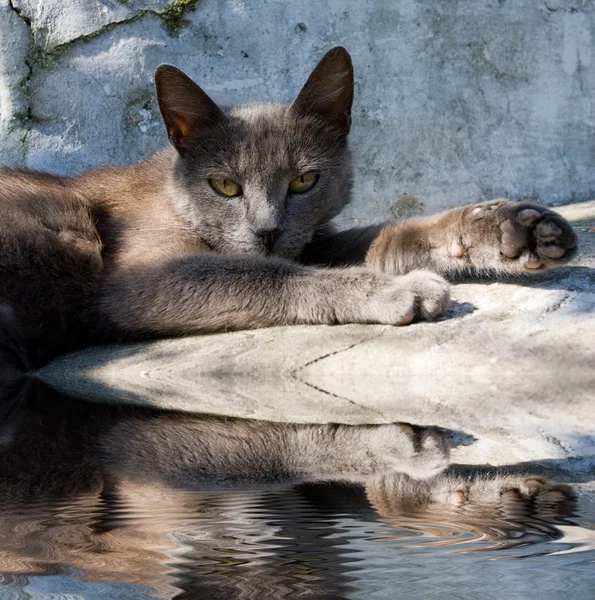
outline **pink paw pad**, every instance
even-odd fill
[[[537,235],[545,242],[554,242],[558,237],[562,235],[562,230],[555,223],[549,222],[542,222],[537,225],[536,230]]]
[[[509,258],[515,258],[519,256],[526,244],[526,236],[525,232],[517,227],[512,220],[509,219],[500,224],[500,228],[502,232],[502,241],[500,251]]]
[[[449,251],[451,256],[458,258],[461,258],[464,254],[464,248],[460,242],[453,242],[450,246]]]
[[[521,211],[518,215],[518,220],[522,225],[526,227],[530,227],[534,225],[542,216],[540,212],[534,209],[526,209]]]
[[[411,310],[404,314],[401,318],[399,322],[400,325],[408,325],[412,323],[415,317],[415,314],[413,310]]]
[[[524,267],[530,270],[535,270],[541,268],[544,264],[539,260],[535,258],[530,259],[524,262]]]

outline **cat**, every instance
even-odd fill
[[[469,269],[492,273],[531,273],[567,262],[576,252],[576,237],[570,225],[555,212],[535,204],[499,200],[449,210],[439,215],[337,232],[332,222],[350,200],[353,173],[348,138],[353,98],[353,68],[348,52],[339,46],[325,54],[292,104],[260,104],[222,110],[186,75],[171,65],[161,65],[154,75],[158,101],[172,147],[134,166],[99,168],[73,178],[15,169],[0,170],[0,295],[26,325],[36,364],[65,350],[100,341],[303,324],[375,323],[404,326],[417,319],[432,319],[444,313],[449,303],[449,285],[443,277]]]
[[[353,570],[352,558],[343,564],[345,523],[364,514],[375,532],[377,515],[397,525],[395,531],[407,529],[445,537],[445,543],[469,542],[468,535],[451,539],[453,528],[506,547],[560,538],[559,525],[571,525],[576,498],[571,487],[531,475],[509,474],[504,469],[453,466],[440,473],[447,463],[447,449],[438,431],[401,424],[365,426],[268,423],[126,406],[103,406],[64,396],[32,380],[15,395],[17,405],[10,423],[0,422],[0,508],[2,512],[0,573],[5,577],[47,574],[56,568],[71,569],[89,581],[124,582],[158,588],[160,597],[178,597],[180,585],[189,598],[262,597],[263,586],[277,597],[296,597],[283,591],[296,580],[279,566],[290,562],[290,545],[308,547],[307,529],[323,542],[325,570],[301,583],[316,597],[343,597],[344,586],[337,591],[333,576]],[[225,556],[248,559],[237,571],[232,561],[218,572],[211,559]],[[250,490],[240,494],[220,493],[230,489]],[[337,537],[337,548],[328,542]],[[203,586],[215,586],[202,594]],[[170,595],[162,590],[174,587]]]

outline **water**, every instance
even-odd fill
[[[515,490],[507,477],[487,485],[482,478],[462,504],[434,501],[412,511],[395,501],[389,477],[375,492],[360,485],[323,482],[286,486],[257,486],[252,489],[194,489],[196,482],[167,479],[152,447],[135,448],[142,460],[127,470],[121,466],[130,462],[126,447],[114,446],[114,423],[129,422],[137,429],[129,429],[131,447],[138,443],[146,423],[162,425],[164,432],[177,417],[164,412],[93,405],[61,396],[40,385],[12,390],[2,402],[3,424],[0,428],[0,598],[54,599],[229,598],[300,598],[364,600],[404,598],[595,598],[595,502],[591,493],[580,493],[577,500],[565,487],[542,488],[543,494],[530,496]],[[158,442],[169,444],[192,465],[192,452],[180,433]],[[215,441],[206,438],[207,451],[215,451]]]

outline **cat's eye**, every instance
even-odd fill
[[[236,182],[230,179],[210,179],[209,182],[213,189],[223,195],[229,197],[234,197],[242,195],[242,187]]]
[[[303,193],[311,189],[318,180],[318,174],[314,173],[306,173],[299,176],[292,180],[289,185],[289,190],[293,193]]]

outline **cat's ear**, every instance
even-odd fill
[[[316,115],[322,117],[334,126],[345,136],[349,133],[351,122],[351,109],[353,101],[353,68],[350,56],[346,49],[342,47],[335,47],[324,55],[308,79],[298,96],[290,107],[290,111],[299,115]]]
[[[182,154],[191,147],[204,127],[215,124],[226,118],[222,111],[200,87],[181,71],[172,65],[162,64],[157,69],[155,75],[155,84],[159,106],[166,126],[169,139],[172,145]]]

